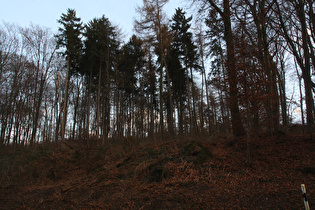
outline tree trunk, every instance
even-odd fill
[[[304,4],[302,0],[297,1],[293,2],[293,6],[294,6],[297,12],[297,18],[299,19],[301,26],[300,31],[301,29],[302,41],[302,47],[304,55],[303,54],[303,58],[298,51],[297,47],[293,40],[289,34],[289,30],[286,26],[281,13],[280,6],[277,1],[276,4],[278,11],[277,11],[279,16],[280,26],[283,32],[283,35],[290,47],[290,49],[295,57],[298,64],[302,71],[302,77],[304,81],[305,91],[306,104],[307,120],[308,129],[312,139],[312,127],[314,123],[314,116],[313,118],[314,110],[314,102],[312,93],[313,83],[311,79],[310,66],[310,56],[308,44],[308,33],[307,29],[305,13],[304,8]]]
[[[204,41],[202,37],[202,29],[200,29],[200,34],[198,34],[198,41],[200,54],[201,60],[202,79],[202,96],[201,100],[203,103],[203,87],[205,87],[206,99],[207,109],[209,113],[209,115],[206,119],[208,126],[208,132],[210,136],[211,134],[211,127],[210,110],[210,103],[208,89],[206,74],[204,62],[204,54],[203,47]],[[204,115],[204,113],[201,114]],[[204,117],[203,115],[202,117]]]
[[[85,131],[88,138],[89,138],[90,130],[90,113],[91,103],[91,99],[92,83],[92,70],[90,70],[90,74],[88,91],[88,97],[87,112],[87,120],[86,131]]]
[[[229,87],[229,103],[231,115],[231,120],[233,133],[235,137],[245,136],[245,130],[243,124],[241,120],[240,112],[238,102],[238,98],[237,77],[235,61],[235,56],[233,36],[231,25],[230,13],[229,0],[224,0],[223,3],[224,8],[223,17],[222,16],[224,23],[224,32],[227,50],[227,68]]]
[[[79,80],[77,77],[77,96],[74,103],[74,110],[73,123],[72,138],[74,139],[76,138],[75,134],[76,132],[77,116],[78,109],[79,105],[80,93],[80,87],[78,81]]]
[[[313,113],[314,111],[314,102],[312,93],[312,89],[311,70],[310,59],[311,57],[309,52],[308,41],[308,37],[305,14],[304,8],[304,4],[302,0],[299,0],[297,5],[297,11],[299,19],[301,24],[302,36],[302,46],[304,54],[304,69],[302,69],[302,76],[304,80],[305,92],[306,102],[307,118],[307,122],[309,133],[311,137],[311,139],[313,139],[312,134],[312,128],[314,121]]]
[[[67,112],[68,98],[69,81],[70,80],[69,77],[70,63],[69,56],[67,59],[67,68],[65,88],[64,105],[63,110],[62,121],[61,119],[62,123],[62,144],[65,140],[65,132],[67,116]]]
[[[304,133],[305,122],[304,119],[304,114],[303,101],[302,86],[302,78],[298,71],[297,62],[296,64],[296,59],[294,59],[295,63],[295,66],[298,79],[299,83],[299,87],[300,101],[301,118],[301,120],[303,127],[303,135]]]
[[[99,72],[98,76],[99,78],[98,82],[98,86],[97,103],[97,110],[96,117],[97,127],[96,134],[99,139],[100,136],[100,131],[99,133],[100,127],[100,99],[101,83],[102,71],[101,71],[102,69],[101,62],[100,60]]]
[[[174,130],[173,113],[173,103],[171,87],[170,80],[169,72],[167,64],[165,59],[165,55],[163,55],[163,62],[165,66],[167,79],[167,89],[169,100],[169,109],[170,109],[168,126],[169,132],[169,133],[171,136],[174,135]]]
[[[186,66],[185,66],[187,78],[186,80],[187,88],[187,104],[188,110],[189,126],[190,124],[189,129],[189,135],[192,135],[193,127],[192,113],[191,106],[191,91],[189,78],[188,74],[189,75],[187,63],[187,60],[186,62]]]

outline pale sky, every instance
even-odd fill
[[[25,27],[31,24],[38,25],[50,28],[53,32],[57,32],[58,26],[57,21],[60,17],[62,13],[66,13],[67,8],[75,9],[78,17],[82,19],[83,23],[86,23],[96,17],[100,17],[104,15],[114,24],[119,26],[128,37],[132,35],[133,21],[136,15],[135,8],[142,5],[142,0],[0,0],[0,25],[5,22],[6,23],[15,24],[19,26]],[[168,4],[165,6],[165,10],[170,18],[175,12],[175,8],[182,7],[185,9],[185,5],[187,5],[187,1],[183,0],[170,0]]]

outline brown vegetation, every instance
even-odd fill
[[[107,209],[209,209],[217,208],[280,209],[302,209],[303,205],[300,185],[305,183],[310,206],[315,205],[315,177],[314,170],[315,144],[307,136],[297,135],[275,135],[251,139],[251,165],[246,165],[246,139],[214,138],[206,138],[193,141],[188,138],[152,143],[141,141],[131,147],[123,142],[115,143],[109,143],[104,147],[87,145],[79,141],[69,142],[66,148],[61,149],[60,145],[35,145],[29,148],[15,148],[8,146],[1,149],[0,164],[1,175],[0,203],[1,209],[15,209],[20,208],[41,209],[45,208],[80,209],[100,208]]]

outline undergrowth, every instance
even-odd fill
[[[6,209],[25,208],[65,208],[69,209],[86,208],[98,208],[111,209],[115,208],[140,209],[178,209],[245,208],[254,209],[258,208],[269,209],[303,208],[303,204],[300,189],[301,183],[306,185],[310,206],[315,205],[315,183],[314,170],[315,144],[306,137],[301,135],[264,137],[250,140],[251,158],[250,164],[245,164],[247,145],[246,139],[236,139],[226,138],[215,141],[209,138],[199,139],[188,139],[182,138],[161,142],[140,141],[135,144],[115,141],[102,146],[85,144],[78,141],[67,142],[67,146],[63,147],[59,145],[39,145],[27,148],[16,148],[10,147],[2,148],[0,158],[1,185],[0,194],[0,208]]]

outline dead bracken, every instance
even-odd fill
[[[214,144],[211,139],[199,140],[171,140],[163,142],[141,142],[131,150],[126,150],[123,144],[111,144],[104,147],[96,146],[88,148],[78,140],[75,144],[70,142],[73,148],[68,147],[63,149],[58,145],[40,145],[27,148],[14,149],[13,147],[7,147],[1,150],[0,163],[1,176],[0,181],[0,196],[1,208],[7,209],[26,208],[34,209],[53,208],[93,208],[110,209],[114,208],[143,209],[172,209],[190,208],[197,209],[220,208],[239,208],[286,209],[295,208],[302,209],[303,205],[300,187],[302,183],[306,185],[310,205],[315,204],[315,179],[313,168],[315,153],[314,142],[307,141],[308,138],[301,135],[288,135],[280,139],[276,137],[263,137],[251,140],[251,165],[245,165],[246,153],[246,140],[241,138],[236,140],[232,147],[230,143],[231,139],[222,139]],[[79,156],[75,151],[81,151]]]

